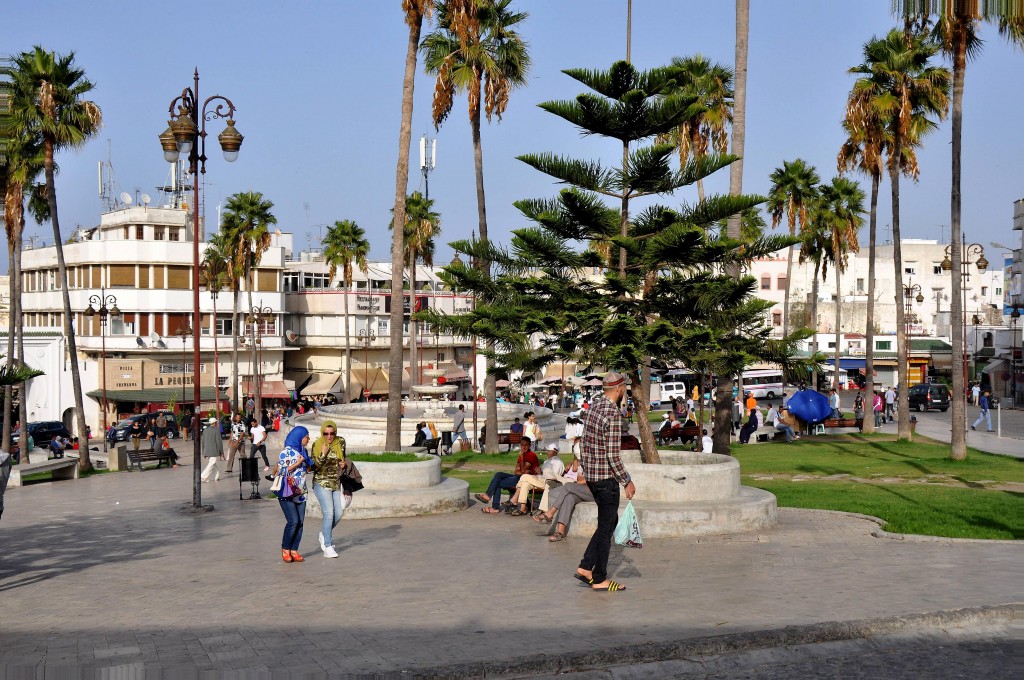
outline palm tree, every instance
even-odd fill
[[[345,389],[343,395],[343,402],[348,404],[351,381],[351,332],[349,328],[349,298],[353,280],[353,262],[364,275],[368,272],[367,258],[370,246],[363,230],[352,220],[342,220],[329,227],[323,240],[325,261],[329,267],[329,277],[332,281],[340,264],[342,271],[342,282],[338,285],[345,289],[343,301],[344,308],[345,366]]]
[[[670,66],[677,71],[677,91],[697,97],[691,111],[692,115],[670,134],[668,140],[677,146],[681,166],[685,166],[689,157],[702,158],[711,150],[723,155],[728,149],[728,138],[727,129],[733,118],[732,110],[734,93],[732,88],[733,72],[727,67],[714,63],[698,53],[693,57],[673,58]],[[702,180],[697,180],[698,198],[703,202],[705,195]]]
[[[982,19],[998,23],[999,32],[1017,46],[1024,46],[1024,10],[1018,2],[1015,8],[1007,4],[969,2],[965,0],[948,0],[941,5],[934,33],[944,53],[951,58],[953,67],[952,92],[952,106],[951,233],[951,270],[952,282],[951,317],[959,321],[963,319],[961,288],[962,284],[961,221],[961,172],[963,97],[967,60],[979,54],[982,44],[977,35],[978,24]],[[960,460],[966,459],[966,396],[963,370],[953,370],[952,389],[953,393],[952,414],[951,459]],[[908,20],[929,16],[932,8],[931,3],[923,3],[919,0],[902,0],[900,9]],[[964,355],[963,339],[960,333],[952,332],[952,354],[959,361]]]
[[[273,202],[264,198],[261,192],[248,191],[234,194],[228,198],[222,218],[221,231],[231,257],[233,269],[241,272],[246,284],[248,310],[253,309],[252,292],[254,287],[255,273],[263,255],[271,245],[271,234],[268,227],[277,223],[277,219],[271,212],[274,206]],[[261,385],[255,385],[256,373],[253,369],[253,381],[256,392],[256,407],[258,413],[261,408]],[[237,318],[237,306],[234,318]]]
[[[430,17],[434,3],[430,0],[402,0],[402,11],[409,30],[403,81],[402,106],[396,172],[395,203],[392,213],[395,220],[404,224],[406,219],[406,195],[408,182],[414,86],[419,42],[424,18]],[[404,344],[402,329],[403,305],[398,303],[403,281],[402,276],[404,258],[403,231],[395,229],[392,235],[391,264],[391,291],[392,301],[389,328],[390,336],[389,359],[389,385],[385,449],[389,451],[399,451],[401,447],[401,397]]]
[[[481,110],[485,112],[489,122],[494,115],[500,120],[507,107],[511,91],[526,84],[530,61],[527,43],[516,30],[529,14],[510,10],[511,0],[438,0],[438,30],[428,35],[421,46],[427,72],[436,76],[432,114],[435,127],[439,128],[452,109],[456,93],[466,91],[473,146],[477,197],[479,240],[486,247],[488,238],[481,138]],[[488,357],[484,387],[487,409],[486,425],[489,432],[497,432],[497,406],[495,380]],[[490,276],[490,262],[483,258],[478,264],[485,275]],[[489,452],[497,452],[497,437],[490,437],[486,447]]]
[[[231,261],[228,242],[223,232],[218,232],[211,236],[200,265],[200,278],[211,294],[213,305],[213,323],[212,334],[214,350],[214,382],[218,416],[220,411],[219,388],[219,360],[217,326],[218,322],[216,300],[222,288],[231,285]],[[237,342],[237,333],[232,329],[235,344]]]
[[[790,236],[797,236],[797,224],[801,233],[807,228],[808,218],[808,209],[817,197],[820,179],[815,168],[798,157],[793,161],[784,161],[782,168],[778,168],[769,176],[772,184],[768,197],[768,208],[772,216],[772,227],[776,228],[781,222],[783,215],[787,217]],[[790,248],[788,254],[786,288],[784,298],[783,321],[783,336],[789,336],[790,299],[790,293],[792,286],[792,270],[794,249]]]
[[[835,267],[836,283],[836,306],[834,370],[833,388],[838,389],[839,384],[842,295],[841,282],[841,275],[847,268],[848,253],[859,253],[858,232],[863,223],[863,205],[865,196],[863,191],[857,183],[845,178],[837,177],[828,185],[821,186],[821,199],[827,211],[831,258]]]
[[[406,205],[407,209],[403,240],[406,253],[405,263],[409,270],[410,289],[412,293],[412,300],[410,308],[410,376],[416,380],[415,368],[418,364],[416,347],[418,324],[413,315],[416,311],[417,269],[417,263],[421,261],[428,266],[432,266],[435,247],[434,239],[440,232],[440,214],[432,210],[434,201],[426,198],[418,191],[409,195]],[[393,221],[388,228],[393,229]]]
[[[71,370],[78,432],[80,436],[85,437],[86,426],[75,335],[72,326],[72,315],[63,248],[63,239],[60,232],[56,191],[54,156],[60,150],[79,147],[100,129],[102,119],[99,106],[82,98],[95,87],[85,76],[85,72],[74,64],[74,52],[64,55],[56,55],[36,45],[31,52],[24,52],[14,58],[11,72],[14,90],[12,114],[16,125],[41,136],[43,144],[45,181],[49,215],[53,230],[62,293],[64,330]],[[80,452],[79,469],[86,471],[92,467],[87,446]]]
[[[874,38],[864,46],[864,63],[850,70],[864,76],[855,82],[853,95],[876,106],[878,114],[885,122],[887,136],[891,139],[887,163],[891,182],[893,253],[896,292],[901,295],[903,283],[899,201],[899,177],[904,171],[904,145],[908,146],[927,129],[928,116],[945,117],[948,106],[951,73],[943,67],[933,66],[930,62],[939,49],[919,32],[893,29],[883,39]],[[901,381],[907,382],[908,351],[906,335],[904,306],[896,299],[898,368]],[[902,398],[899,403],[898,438],[905,441],[911,438],[908,401]]]

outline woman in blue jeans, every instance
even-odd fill
[[[539,474],[540,468],[540,463],[536,454],[529,449],[527,444],[523,449],[517,460],[514,473],[498,472],[493,475],[486,494],[476,494],[475,498],[486,505],[481,510],[486,514],[501,514],[501,489],[514,489],[523,474]],[[523,440],[529,442],[524,435]]]
[[[344,438],[338,436],[336,424],[333,420],[325,420],[321,427],[321,436],[314,443],[311,449],[314,469],[313,491],[320,505],[323,517],[321,530],[318,539],[325,558],[337,558],[338,554],[334,546],[333,530],[341,520],[344,510],[351,501],[351,495],[345,495],[340,483],[340,471],[345,462],[346,444]]]
[[[304,488],[306,474],[310,466],[310,461],[304,448],[309,443],[309,433],[305,427],[299,426],[290,431],[285,441],[285,445],[273,472],[273,477],[284,476],[282,489],[277,492],[279,503],[286,520],[282,541],[282,558],[284,562],[300,562],[304,561],[298,550],[302,535],[304,518],[306,506]]]

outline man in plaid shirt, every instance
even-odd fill
[[[583,468],[586,472],[587,484],[594,497],[598,510],[597,526],[577,571],[576,578],[590,585],[595,590],[613,592],[626,589],[620,584],[607,578],[607,567],[612,537],[618,520],[619,484],[624,485],[627,500],[635,495],[635,487],[620,458],[622,418],[619,406],[626,392],[625,377],[618,373],[610,372],[603,379],[604,394],[594,400],[589,409],[581,414],[583,425],[582,449],[580,459]]]

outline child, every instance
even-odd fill
[[[712,437],[708,433],[708,429],[703,429],[701,443],[702,441],[702,453],[712,453],[713,444]]]

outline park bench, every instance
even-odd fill
[[[862,425],[863,419],[845,418],[832,418],[830,419],[826,419],[823,424],[827,428],[847,427],[851,428],[855,427],[860,428]]]
[[[438,453],[441,440],[439,436],[436,438],[428,439],[424,441],[422,445],[424,448],[426,453],[432,453],[435,455],[439,455]]]
[[[681,426],[673,426],[665,431],[656,434],[663,445],[678,440],[681,446],[691,442],[695,442],[700,438],[701,432],[701,428],[694,424],[688,424]]]
[[[77,479],[79,476],[78,457],[68,455],[63,457],[43,461],[23,463],[12,467],[8,485],[12,487],[19,487],[23,485],[23,478],[32,475],[51,471],[53,480],[62,479]]]
[[[152,450],[142,449],[135,451],[129,450],[127,454],[129,461],[128,469],[131,470],[134,466],[138,467],[139,471],[143,471],[143,463],[156,461],[156,468],[159,468],[166,463],[167,467],[171,467],[175,463],[176,455],[173,449],[167,449],[157,448]]]
[[[498,433],[498,446],[507,445],[506,451],[511,451],[511,447],[520,445],[522,437],[522,433],[513,433],[510,432],[506,433]]]

